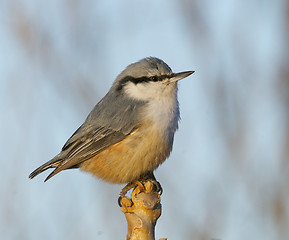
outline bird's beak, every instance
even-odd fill
[[[172,74],[169,80],[171,83],[176,82],[182,79],[187,77],[195,72],[196,71],[184,71],[186,72],[174,73]]]

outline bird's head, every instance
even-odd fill
[[[152,99],[161,98],[167,98],[176,96],[177,88],[177,82],[182,79],[192,74],[195,71],[189,71],[177,73],[173,73],[171,69],[165,62],[160,59],[152,57],[148,57],[141,60],[128,66],[123,72],[119,74],[113,85],[113,89],[116,91],[122,91],[130,97],[137,100],[148,101]]]

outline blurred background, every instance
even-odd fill
[[[123,186],[108,184],[78,170],[64,171],[45,183],[46,172],[32,181],[27,178],[30,172],[56,155],[66,141],[84,120],[93,107],[109,89],[116,76],[129,64],[148,56],[156,56],[168,63],[174,71],[196,70],[195,74],[179,83],[179,99],[182,117],[171,157],[155,172],[164,189],[162,200],[163,211],[156,228],[156,238],[166,237],[170,239],[231,240],[251,239],[274,240],[289,239],[289,47],[289,2],[285,0],[268,1],[264,0],[157,0],[125,0],[121,1],[55,0],[46,1],[16,0],[1,0],[0,5],[0,123],[1,132],[0,239],[44,240],[49,239],[126,239],[126,221],[117,204],[118,194]]]

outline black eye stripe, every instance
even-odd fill
[[[172,75],[160,75],[162,76],[158,76],[144,77],[136,78],[129,76],[127,76],[123,78],[119,81],[119,86],[118,84],[117,90],[121,90],[124,85],[128,82],[131,82],[135,84],[147,82],[155,82],[162,81],[166,78],[170,77]]]

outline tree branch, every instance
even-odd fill
[[[155,240],[155,227],[157,219],[161,216],[161,211],[160,194],[156,191],[152,182],[148,181],[143,184],[139,182],[137,187],[133,191],[131,195],[131,199],[127,197],[122,198],[121,202],[122,204],[121,210],[125,215],[128,225],[127,240]]]

